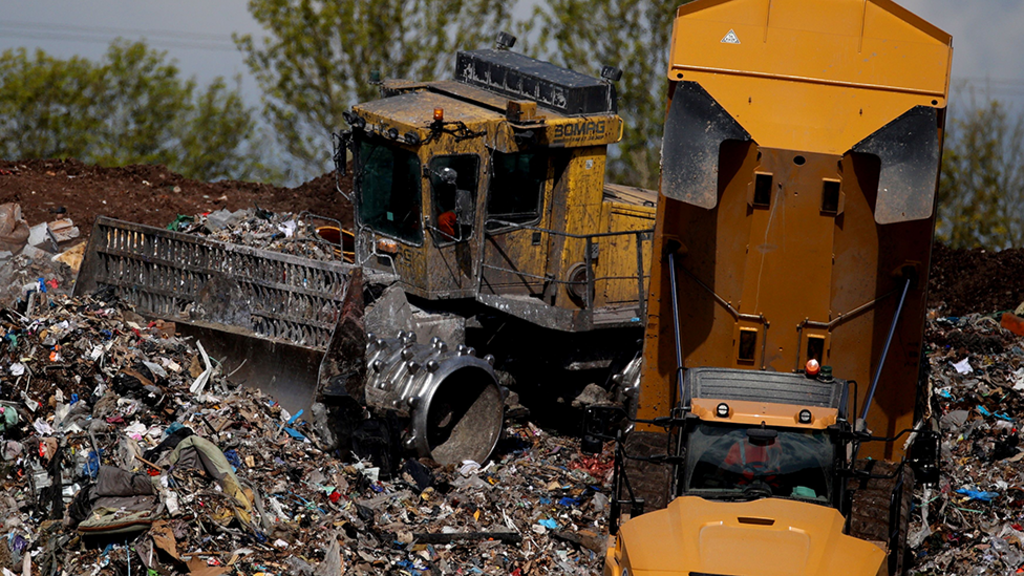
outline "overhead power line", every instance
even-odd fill
[[[972,84],[986,84],[1003,85],[1024,87],[1024,79],[1004,78],[974,77],[954,77],[954,80],[962,80]]]
[[[162,36],[176,38],[187,38],[201,40],[230,42],[230,36],[222,34],[185,31],[112,27],[71,25],[67,24],[56,24],[8,20],[0,23],[0,27],[9,27],[19,29],[37,29],[51,31],[69,31],[93,33],[156,36]]]
[[[966,77],[953,77],[953,91],[955,95],[964,96],[970,91],[981,96],[998,97],[1013,99],[1024,97],[1024,79],[1004,78]]]
[[[0,25],[0,33],[6,36],[31,39],[109,44],[116,36],[129,37],[143,37],[150,45],[162,47],[236,52],[237,48],[227,35],[181,31],[83,26],[12,21],[2,21]]]

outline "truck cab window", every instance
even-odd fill
[[[357,149],[355,185],[359,203],[359,219],[361,224],[369,227],[381,234],[416,244],[421,244],[423,240],[421,212],[421,165],[417,154],[393,144],[367,139],[360,140]]]
[[[507,154],[495,152],[492,157],[491,175],[487,203],[487,231],[492,232],[509,228],[515,224],[527,224],[539,221],[547,169],[546,157],[536,153],[517,153]]]
[[[831,501],[834,449],[825,432],[816,430],[780,429],[776,438],[760,441],[749,438],[745,427],[700,422],[689,436],[683,493],[705,497],[732,499],[749,496],[770,496],[807,500],[826,504]]]
[[[432,210],[432,221],[431,230],[436,244],[444,244],[463,241],[471,237],[474,222],[479,173],[479,157],[475,155],[459,155],[455,156],[437,156],[431,159],[429,166],[430,174]]]

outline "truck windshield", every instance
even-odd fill
[[[357,149],[355,185],[359,203],[359,222],[370,227],[379,233],[415,244],[421,244],[423,240],[421,209],[421,171],[419,158],[412,152],[391,143],[360,138]]]
[[[771,496],[816,501],[827,503],[831,500],[834,447],[825,431],[794,429],[779,429],[775,439],[760,440],[748,438],[746,427],[700,422],[688,436],[683,483],[685,494],[713,498],[741,499]]]

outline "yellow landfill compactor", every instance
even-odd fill
[[[465,322],[465,343],[482,354],[490,354],[495,368],[513,376],[523,399],[577,392],[586,382],[602,382],[637,354],[642,336],[657,193],[604,182],[608,146],[620,141],[624,128],[614,84],[622,72],[606,65],[597,78],[511,51],[515,38],[499,33],[497,48],[458,52],[452,79],[431,81],[385,80],[380,85],[382,98],[353,106],[344,116],[351,129],[342,136],[335,158],[340,172],[346,166],[341,151],[351,152],[356,263],[368,274],[393,273],[412,305]],[[557,405],[537,407],[558,412]],[[552,417],[565,421],[564,412]]]
[[[869,575],[902,573],[913,481],[932,482],[937,478],[937,437],[922,356],[923,321],[952,50],[950,36],[889,0],[698,0],[678,8],[669,58],[669,95],[643,361],[633,428],[618,437],[611,537],[604,573],[610,576],[688,575],[693,576]]]
[[[499,48],[458,52],[453,79],[421,82],[393,80],[380,83],[382,98],[356,105],[344,115],[352,129],[336,141],[335,157],[341,170],[352,153],[355,262],[327,262],[104,218],[97,221],[75,290],[78,295],[101,293],[131,304],[138,313],[174,321],[180,333],[196,338],[234,381],[261,388],[294,414],[302,411],[335,433],[329,447],[344,446],[356,425],[371,434],[361,406],[398,416],[401,426],[380,443],[409,450],[444,464],[486,459],[501,435],[504,401],[498,382],[502,370],[535,389],[563,384],[549,373],[567,369],[580,379],[607,375],[616,360],[633,358],[642,332],[657,193],[604,182],[607,146],[620,140],[623,130],[614,83],[622,72],[608,66],[597,78],[508,51],[515,39],[502,33]],[[319,218],[303,213],[295,219],[303,230]],[[550,410],[565,421],[565,412],[551,402]],[[281,242],[320,241],[299,235]],[[410,311],[405,295],[421,310]]]

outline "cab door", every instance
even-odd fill
[[[450,155],[434,155],[427,163],[426,178],[429,191],[429,205],[427,217],[430,241],[434,248],[429,257],[428,279],[433,297],[444,298],[473,297],[477,283],[479,261],[477,243],[480,225],[477,207],[477,201],[482,169],[480,157],[476,154],[454,154]]]
[[[547,228],[549,207],[546,202],[550,185],[548,155],[542,152],[526,152],[504,153],[494,151],[490,156],[489,176],[485,210],[483,256],[480,287],[480,294],[543,296],[548,283],[545,277],[549,246],[548,233],[537,229]]]

